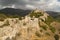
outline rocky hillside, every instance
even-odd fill
[[[6,15],[1,16],[3,14],[0,14],[0,36],[0,40],[53,40],[57,39],[58,40],[60,37],[59,38],[60,34],[60,27],[59,29],[60,23],[58,22],[52,17],[48,14],[42,10],[36,10],[38,9],[34,10],[27,15],[23,17],[18,16],[20,17],[10,17],[4,16]]]

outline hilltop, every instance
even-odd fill
[[[39,9],[33,10],[33,11],[29,11],[29,13],[27,15],[23,16],[18,15],[16,16],[14,12],[13,15],[8,16],[7,14],[4,14],[6,11],[5,12],[1,12],[1,14],[0,14],[0,40],[54,40],[60,36],[60,27],[59,27],[60,26],[60,22],[56,21],[56,19],[46,12],[42,10],[39,10]],[[13,12],[15,9],[14,9],[11,12]],[[9,14],[10,12],[7,12]],[[23,13],[24,11],[22,11]],[[18,13],[16,13],[17,15]],[[22,14],[21,12],[20,14]],[[20,11],[17,11],[20,12]],[[10,11],[8,10],[8,11]],[[3,13],[3,14],[2,13]],[[57,37],[58,36],[58,37]]]

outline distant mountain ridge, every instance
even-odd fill
[[[31,12],[31,10],[27,10],[19,9],[10,8],[7,8],[0,10],[0,14],[1,13],[12,15],[16,15],[16,14],[21,16],[25,16],[26,15],[30,12]]]
[[[1,13],[8,15],[14,15],[25,16],[29,14],[32,10],[25,10],[21,9],[9,8],[3,8],[5,9],[1,9],[0,12]],[[60,12],[48,11],[44,11],[47,13],[51,16],[55,18],[60,16]]]
[[[56,17],[60,15],[60,12],[48,11],[46,11],[50,16],[55,17]]]

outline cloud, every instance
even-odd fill
[[[35,8],[47,10],[58,11],[60,11],[60,0],[0,0],[0,9],[3,8],[10,7],[15,8],[28,9],[35,9]]]
[[[46,10],[58,11],[60,11],[60,2],[57,0],[53,0],[52,2],[48,4]]]
[[[18,1],[16,0],[0,0],[0,4],[3,5],[10,5],[15,3],[16,2]]]
[[[7,8],[5,7],[10,8],[15,8],[15,5],[10,5],[12,6],[3,6],[3,8]]]
[[[57,0],[59,1],[60,1],[60,0]]]
[[[32,5],[27,4],[25,7],[29,9],[36,9],[36,7]]]

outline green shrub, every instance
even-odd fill
[[[54,33],[56,32],[56,29],[54,27],[50,26],[50,30]]]
[[[0,21],[4,21],[5,18],[6,20],[7,16],[3,14],[0,14]]]
[[[55,34],[54,36],[55,40],[59,40],[59,35]]]
[[[41,34],[38,32],[35,33],[37,37],[41,37]]]
[[[47,31],[45,34],[49,36],[50,36],[50,35]]]
[[[11,40],[8,36],[6,39],[7,40]]]
[[[45,30],[47,30],[47,26],[44,25],[40,27],[43,28]]]
[[[19,17],[19,20],[22,20],[22,17]]]
[[[31,20],[34,20],[34,18],[31,18]]]
[[[9,26],[10,25],[8,20],[1,26],[0,27],[1,28],[3,28],[5,26]]]
[[[3,26],[7,26],[10,25],[8,19]]]
[[[42,28],[40,31],[41,32],[43,32]]]
[[[50,23],[54,21],[54,18],[50,16],[49,15],[45,22],[46,24],[50,25]]]
[[[40,22],[39,20],[38,25],[39,23],[39,27],[44,28],[42,29],[47,30],[47,26],[46,25],[42,25],[41,27]]]
[[[25,26],[26,24],[24,21],[23,25]]]
[[[41,26],[40,23],[40,21],[38,21],[39,27]]]
[[[20,36],[21,34],[22,33],[17,33],[16,36]]]

